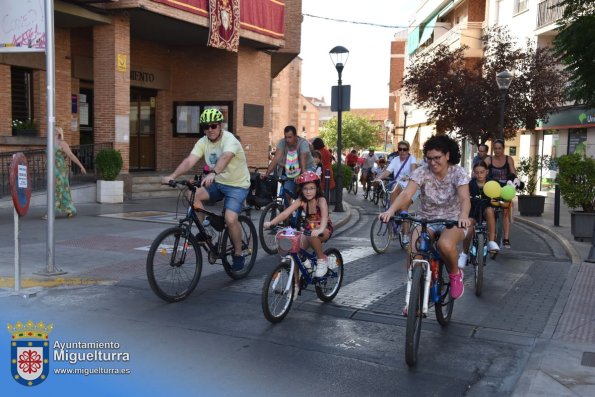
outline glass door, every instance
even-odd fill
[[[130,158],[129,167],[130,171],[134,171],[155,170],[155,113],[156,99],[157,91],[133,88],[131,90],[130,117]]]

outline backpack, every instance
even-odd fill
[[[250,174],[250,186],[246,201],[250,205],[260,208],[265,206],[273,201],[277,194],[277,182],[273,180],[262,180],[258,171]]]

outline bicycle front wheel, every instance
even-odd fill
[[[380,254],[385,253],[393,237],[393,221],[386,223],[382,222],[377,216],[373,222],[371,227],[370,234],[370,238],[372,247],[376,253]]]
[[[288,313],[292,305],[294,293],[298,293],[294,289],[294,283],[290,280],[292,276],[290,273],[290,264],[285,258],[267,277],[263,285],[261,297],[261,305],[265,318],[272,323],[279,323]],[[289,280],[289,289],[286,288]]]
[[[435,305],[435,311],[438,322],[443,326],[447,326],[451,318],[454,305],[454,301],[450,295],[450,278],[445,264],[441,262],[439,269],[438,279],[437,279],[439,290],[439,301]]]
[[[372,200],[375,205],[378,205],[380,199],[381,191],[377,186],[373,191],[373,198]]]
[[[147,278],[154,293],[162,299],[168,302],[175,302],[185,300],[195,288],[199,281],[202,269],[202,258],[198,244],[192,235],[188,233],[187,229],[180,227],[172,227],[159,234],[150,247],[146,265]]]
[[[353,179],[353,185],[352,192],[355,196],[357,193],[358,189],[358,185],[357,176],[354,181]]]
[[[338,249],[330,248],[324,252],[328,259],[328,265],[329,269],[324,277],[319,279],[315,286],[316,293],[319,299],[325,302],[331,302],[337,294],[341,286],[343,278],[343,259]]]
[[[262,211],[259,223],[259,237],[262,248],[269,254],[274,256],[278,251],[278,247],[276,237],[277,232],[283,229],[287,225],[287,221],[281,223],[269,229],[264,230],[264,223],[273,219],[283,210],[282,206],[276,202],[270,202]]]
[[[423,272],[421,267],[417,266],[412,270],[412,277],[407,316],[406,331],[406,344],[405,348],[406,360],[408,366],[415,366],[417,362],[417,355],[421,333],[421,327],[423,316]]]
[[[225,248],[222,256],[223,267],[226,273],[233,279],[241,279],[247,276],[253,268],[257,257],[258,245],[256,230],[254,225],[250,219],[244,215],[239,215],[239,223],[241,230],[241,243],[242,255],[245,260],[244,266],[241,270],[235,271],[231,269],[232,255],[234,252],[234,246],[229,235],[229,229],[226,228],[222,237],[222,246]]]
[[[472,258],[472,262],[474,267],[474,272],[475,292],[476,296],[481,296],[482,292],[483,284],[483,274],[485,262],[484,263],[485,235],[482,233],[478,233],[476,237],[477,237],[476,253]]]

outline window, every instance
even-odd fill
[[[517,154],[517,147],[515,146],[509,146],[509,155],[512,156],[516,156]]]
[[[520,13],[528,9],[528,0],[515,0],[514,5],[514,9],[513,13],[516,14]]]
[[[26,123],[32,125],[34,120],[33,105],[33,73],[31,69],[16,67],[11,67],[11,76],[12,120],[18,120]]]
[[[200,121],[200,115],[205,109],[214,108],[220,110],[224,117],[223,128],[228,131],[233,132],[232,107],[232,102],[174,102],[174,123],[173,130],[174,136],[191,136],[202,137],[204,134],[199,125]]]

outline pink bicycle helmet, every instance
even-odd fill
[[[320,180],[320,179],[316,173],[311,171],[306,171],[298,176],[296,180],[297,184],[300,185],[311,182],[316,182],[317,184]]]

